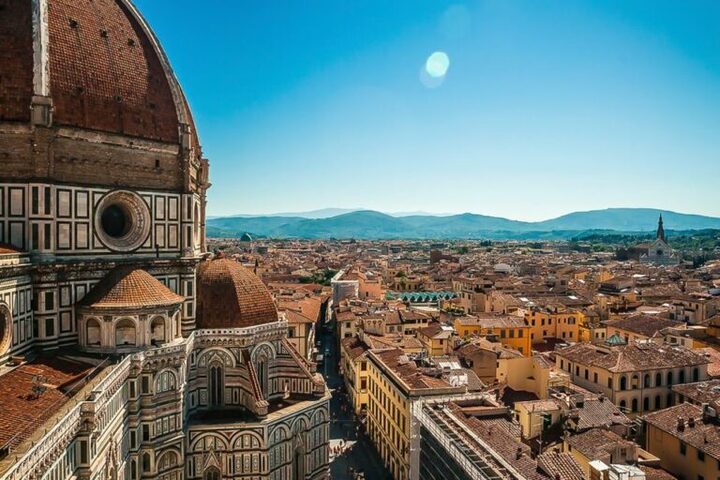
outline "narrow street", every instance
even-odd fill
[[[332,390],[331,409],[330,445],[331,451],[330,459],[331,479],[336,480],[351,480],[364,478],[370,480],[383,480],[392,478],[389,473],[384,467],[381,459],[365,434],[358,428],[359,422],[353,419],[352,408],[345,398],[343,380],[338,371],[339,355],[334,330],[329,332],[322,328],[320,332],[316,338],[320,339],[319,351],[325,355],[324,364],[317,368],[324,376],[328,386]],[[339,451],[342,444],[346,445],[344,451],[339,454],[333,454],[335,450]],[[343,405],[347,406],[344,412]]]

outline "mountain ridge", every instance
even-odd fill
[[[658,218],[662,213],[667,230],[689,230],[720,229],[720,218],[651,208],[607,208],[609,209],[574,212],[554,218],[537,222],[528,222],[467,212],[451,216],[413,215],[400,217],[371,210],[359,210],[321,218],[308,218],[288,216],[220,217],[207,219],[208,235],[214,237],[238,237],[247,232],[254,236],[285,238],[355,238],[364,239],[423,238],[460,239],[483,238],[567,238],[574,234],[590,231],[606,231],[636,233],[656,230]]]

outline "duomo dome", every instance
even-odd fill
[[[197,317],[196,321],[198,328],[233,328],[254,326],[278,321],[278,314],[270,293],[261,280],[251,271],[233,259],[220,257],[202,262],[198,267],[197,306]]]

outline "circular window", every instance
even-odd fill
[[[101,199],[96,209],[95,220],[96,231],[101,240],[108,248],[118,251],[131,251],[136,249],[144,243],[150,233],[150,212],[145,202],[137,194],[127,191],[115,191],[109,193]]]
[[[10,346],[11,340],[11,328],[12,320],[11,313],[7,305],[3,303],[0,303],[0,355],[4,355]]]

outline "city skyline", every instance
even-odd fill
[[[475,212],[529,221],[559,216],[570,211],[616,207],[649,207],[714,216],[720,215],[713,179],[720,175],[720,138],[720,54],[716,36],[720,7],[712,2],[695,2],[679,10],[670,2],[655,3],[649,12],[641,2],[556,4],[521,2],[398,2],[389,10],[376,1],[355,5],[319,2],[308,8],[293,4],[251,5],[241,1],[199,11],[146,0],[137,3],[159,36],[190,99],[206,154],[213,164],[208,214],[224,215],[356,206],[381,211]],[[189,33],[177,24],[196,25]],[[703,175],[687,175],[688,166]]]

